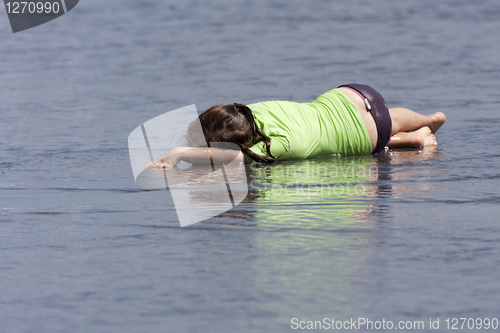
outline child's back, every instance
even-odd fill
[[[257,125],[271,140],[271,154],[282,159],[301,159],[318,156],[333,155],[371,154],[372,149],[369,136],[357,109],[341,90],[335,89],[327,92],[320,96],[314,101],[310,103],[300,103],[285,101],[270,101],[247,105],[252,111]],[[260,155],[266,155],[266,149],[262,143],[257,143],[250,149]]]

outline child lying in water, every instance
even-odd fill
[[[358,84],[348,84],[326,92],[311,103],[299,103],[284,101],[272,101],[246,105],[238,103],[226,105],[215,105],[199,116],[204,136],[196,135],[193,122],[189,127],[187,137],[193,147],[175,147],[160,159],[145,165],[150,166],[174,167],[182,160],[194,164],[204,164],[208,161],[219,163],[228,163],[235,160],[247,163],[254,161],[265,163],[275,163],[279,160],[292,159],[303,159],[321,156],[366,154],[381,152],[386,147],[418,147],[437,144],[434,134],[447,119],[441,111],[430,115],[422,115],[405,108],[394,108],[388,109],[382,96],[371,87]],[[230,142],[240,147],[241,152],[236,153],[226,149],[206,148],[207,142]]]

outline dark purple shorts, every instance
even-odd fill
[[[386,104],[382,96],[374,89],[367,85],[355,84],[340,85],[339,87],[346,87],[351,89],[358,93],[362,98],[373,117],[376,124],[378,135],[377,145],[373,152],[373,153],[377,153],[383,150],[388,143],[391,137],[392,125],[392,121]]]

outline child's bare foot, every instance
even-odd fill
[[[436,133],[439,128],[445,123],[446,119],[446,118],[445,114],[441,112],[438,112],[428,116],[431,120],[431,122],[429,125],[429,127],[432,133]]]
[[[435,137],[432,133],[429,127],[425,126],[415,131],[409,132],[401,132],[396,134],[392,136],[388,146],[394,148],[416,148],[424,146],[436,146],[437,142]]]
[[[424,146],[437,146],[438,144],[436,138],[434,134],[432,134],[428,136],[424,142]]]
[[[426,126],[421,128],[420,129],[413,132],[409,132],[408,134],[410,134],[415,137],[415,141],[419,143],[421,147],[422,146],[428,146],[437,145],[437,141],[433,133],[432,133],[430,128]]]

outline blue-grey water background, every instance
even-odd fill
[[[427,332],[429,318],[445,320],[454,317],[500,317],[500,225],[498,221],[500,197],[500,97],[500,2],[492,0],[394,1],[384,0],[316,1],[176,1],[84,0],[66,16],[30,30],[12,35],[3,6],[0,12],[0,332],[289,332],[292,317],[304,320],[367,318],[374,320],[424,320]],[[158,115],[193,103],[202,111],[215,103],[254,102],[279,99],[305,102],[342,83],[366,83],[381,92],[389,106],[404,106],[423,113],[445,112],[448,121],[437,134],[437,149],[392,150],[379,157],[331,158],[282,164],[306,171],[321,166],[331,170],[338,167],[367,166],[377,171],[369,176],[337,179],[323,175],[304,177],[301,182],[315,185],[322,181],[362,185],[361,195],[273,194],[265,187],[287,185],[288,179],[271,167],[250,176],[255,185],[246,201],[218,218],[180,229],[168,191],[143,191],[134,184],[127,148],[127,136],[138,125]]]

